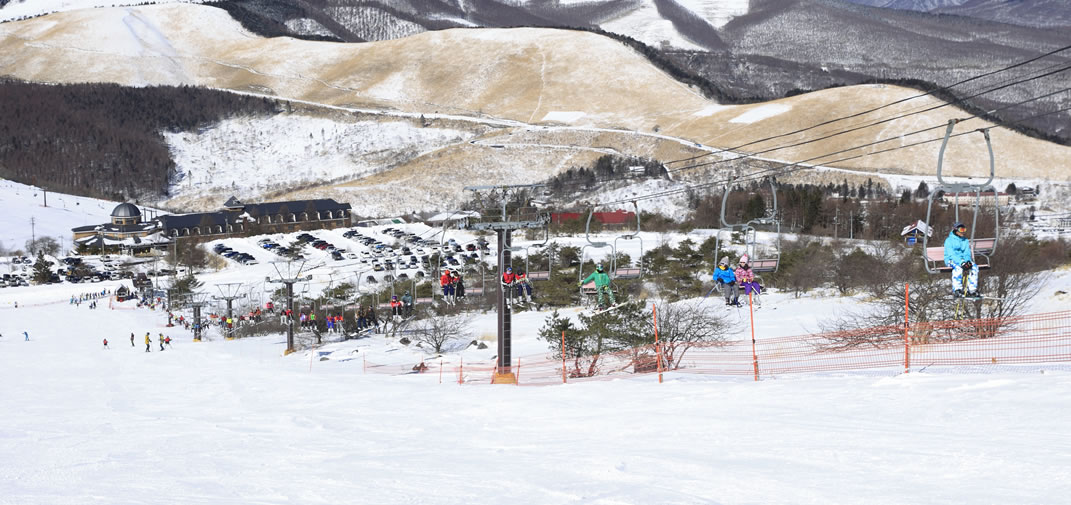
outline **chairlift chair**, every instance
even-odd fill
[[[636,229],[634,233],[630,233],[617,236],[614,241],[614,253],[611,260],[611,272],[610,274],[612,279],[635,279],[641,277],[642,273],[643,245],[643,241],[640,235],[640,215],[637,202],[633,201],[634,209],[634,213],[636,217]],[[617,263],[618,258],[617,253],[620,249],[617,243],[621,240],[635,240],[639,241],[640,249],[640,254],[638,255],[636,267],[619,267]]]
[[[988,128],[976,130],[984,135],[989,158],[989,176],[986,181],[978,184],[947,182],[943,179],[943,162],[948,142],[954,127],[961,120],[951,119],[948,123],[939,154],[937,169],[938,184],[929,195],[926,218],[924,223],[928,229],[932,229],[931,220],[934,199],[938,193],[954,195],[953,199],[954,219],[959,223],[959,201],[960,193],[976,193],[972,209],[971,230],[969,239],[972,261],[981,269],[988,269],[991,265],[990,256],[996,252],[1000,233],[999,206],[996,200],[997,191],[992,182],[995,176],[995,159]],[[994,196],[994,232],[992,238],[976,238],[977,223],[981,204],[981,196],[983,192],[992,192]],[[931,274],[952,272],[953,267],[944,264],[944,247],[928,247],[929,233],[922,233],[923,247],[922,254],[926,271]]]
[[[749,264],[755,274],[777,272],[779,268],[781,247],[780,243],[781,237],[780,221],[777,217],[778,211],[776,185],[774,179],[770,177],[770,182],[773,206],[767,209],[764,217],[753,219],[745,223],[728,223],[726,217],[726,208],[729,195],[732,189],[732,182],[727,184],[721,204],[721,211],[720,218],[722,226],[716,234],[716,251],[720,251],[721,233],[727,230],[730,234],[734,231],[740,231],[744,233],[745,245],[745,252],[749,257]],[[776,243],[772,254],[767,254],[765,258],[760,258],[757,242],[757,230],[754,226],[759,225],[774,225],[776,229]]]
[[[581,248],[580,264],[578,268],[578,283],[582,282],[584,278],[584,265],[586,261],[588,249],[596,249],[611,248],[611,258],[616,258],[616,248],[614,243],[604,242],[595,242],[590,239],[590,226],[595,207],[590,210],[586,224],[585,233],[585,238],[588,243]],[[592,281],[582,285],[580,289],[582,296],[586,300],[597,293],[594,281]],[[611,275],[611,281],[614,276]]]

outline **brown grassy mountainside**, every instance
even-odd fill
[[[445,114],[516,122],[519,129],[529,124],[574,126],[579,133],[557,132],[554,144],[594,147],[590,128],[612,128],[679,138],[718,148],[726,148],[862,111],[920,93],[912,89],[875,85],[836,88],[754,105],[721,106],[666,76],[637,53],[608,38],[584,32],[543,29],[458,29],[425,33],[398,40],[359,44],[304,41],[286,38],[265,39],[248,33],[222,10],[204,6],[176,4],[170,5],[81,10],[0,24],[0,75],[41,82],[105,81],[129,85],[199,85],[338,106],[426,114]],[[939,137],[944,128],[913,136],[899,137],[909,132],[946,123],[948,119],[967,115],[954,107],[944,107],[829,139],[763,154],[763,158],[797,161],[882,139],[895,140],[872,147],[872,151]],[[1070,179],[1071,149],[996,128],[992,131],[999,173],[1004,177]],[[939,143],[934,143],[836,164],[842,168],[910,174],[932,173]],[[941,105],[935,98],[920,98],[852,120],[746,148],[749,152],[812,139],[834,130]],[[981,134],[956,138],[950,146],[946,174],[982,175],[985,157]],[[467,143],[437,154],[437,162],[399,167],[406,170],[462,170],[469,158],[487,156],[487,146]],[[560,170],[563,160],[526,145],[533,162],[548,164],[547,177]],[[959,127],[966,130],[990,125],[974,119]],[[650,153],[679,152],[646,145],[641,149]],[[819,163],[859,153],[855,151],[815,161]]]

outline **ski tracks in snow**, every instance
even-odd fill
[[[535,119],[536,115],[541,108],[543,92],[546,87],[545,73],[547,60],[545,51],[541,49],[539,50],[542,61],[540,71],[540,88],[536,106],[534,108],[527,122],[532,123]]]

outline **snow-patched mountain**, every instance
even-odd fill
[[[317,120],[287,117],[224,123],[215,128],[169,136],[179,173],[187,177],[175,186],[180,198],[194,198],[206,189],[260,189],[269,196],[329,194],[358,205],[383,200],[393,211],[418,210],[463,198],[462,186],[470,182],[536,182],[607,153],[675,160],[737,145],[916,96],[917,90],[878,85],[836,88],[759,104],[731,106],[718,105],[657,69],[638,53],[612,39],[586,32],[543,29],[442,30],[391,41],[355,44],[257,37],[222,10],[206,6],[172,5],[79,10],[0,25],[0,58],[10,76],[41,82],[102,81],[129,85],[192,84],[303,101],[331,107],[337,126],[308,127]],[[935,138],[946,121],[966,114],[932,97],[921,97],[855,119],[853,125],[932,108],[924,112],[813,142],[816,133],[829,133],[840,124],[746,147],[770,160],[830,163],[848,169],[922,175],[932,173],[939,142],[867,157],[846,148],[882,141],[865,149],[872,152]],[[1066,179],[1062,166],[1071,150],[997,128],[992,133],[998,154],[997,169],[1005,177]],[[946,169],[949,174],[978,175],[987,162],[982,135],[959,136],[950,146]],[[256,166],[237,153],[269,152],[282,176],[246,178]],[[364,144],[361,137],[398,137],[398,120],[404,121],[404,141]],[[679,172],[678,176],[702,179],[729,165]],[[938,128],[923,135],[905,135],[925,127]],[[229,175],[221,173],[241,165],[250,169]],[[989,125],[973,119],[964,130]],[[382,123],[374,128],[355,124],[365,120]],[[285,131],[289,136],[260,135],[268,131]],[[195,207],[216,207],[216,198]],[[288,145],[266,145],[262,137]],[[840,150],[840,156],[819,157]]]
[[[1048,27],[1071,26],[1071,2],[1063,0],[886,0],[846,0],[852,3],[877,7],[943,14],[951,14],[1025,26]]]

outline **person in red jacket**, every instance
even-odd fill
[[[455,286],[452,282],[451,272],[447,269],[445,270],[440,278],[440,283],[445,303],[453,305],[455,302]]]
[[[506,296],[506,301],[508,305],[512,300],[512,293],[513,287],[516,281],[516,277],[511,267],[506,267],[505,272],[503,273],[501,282],[503,295]]]

